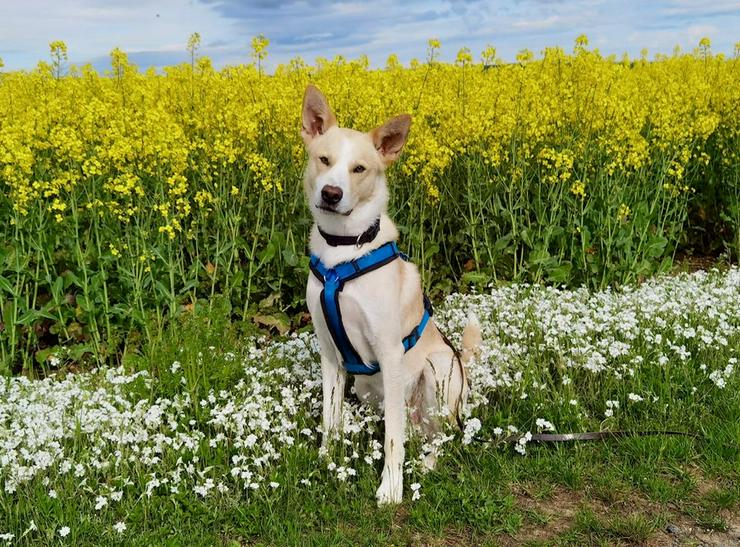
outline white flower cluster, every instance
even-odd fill
[[[97,513],[114,515],[116,505],[124,498],[186,494],[203,498],[236,491],[246,499],[256,490],[264,496],[284,488],[312,488],[327,481],[350,482],[364,469],[375,467],[383,455],[378,433],[381,420],[370,408],[351,400],[344,407],[342,438],[320,450],[321,381],[316,338],[304,332],[277,343],[251,339],[246,347],[241,379],[227,390],[211,391],[194,398],[186,370],[194,365],[175,361],[159,374],[173,374],[168,385],[179,386],[167,397],[149,397],[162,380],[144,372],[128,373],[120,368],[31,381],[19,376],[0,383],[0,496],[11,496],[27,484],[42,485],[53,499],[72,476]],[[591,293],[584,289],[569,291],[521,284],[491,290],[490,294],[452,295],[434,316],[439,326],[457,341],[471,311],[481,319],[484,345],[469,371],[472,387],[461,441],[467,445],[477,436],[520,435],[514,449],[523,454],[533,434],[526,429],[561,430],[557,417],[565,412],[585,417],[588,409],[601,406],[609,419],[621,407],[640,409],[658,399],[641,388],[640,376],[646,369],[666,371],[698,362],[713,362],[712,371],[692,364],[701,389],[724,388],[734,380],[740,336],[740,270],[732,269],[725,273],[683,275],[649,281],[637,288]],[[487,404],[529,405],[530,417],[523,423],[501,423],[485,432]],[[324,458],[308,476],[291,478],[280,470],[290,450],[311,451]],[[456,436],[448,430],[421,444],[421,451],[438,453]],[[424,459],[410,451],[407,473],[413,474]],[[0,531],[0,540],[10,540],[24,530]],[[207,367],[209,355],[200,355],[197,366]],[[419,499],[421,485],[413,482],[413,498]],[[121,534],[126,523],[118,521],[113,529]],[[64,538],[71,530],[62,526],[57,533]],[[220,356],[233,362],[235,353]]]
[[[723,369],[714,370],[709,374],[709,378],[718,388],[723,389],[726,385],[734,370],[734,366],[737,362],[737,358],[734,357],[729,359],[727,366]]]
[[[466,421],[464,428],[463,437],[463,444],[470,444],[476,435],[480,431],[482,424],[478,418],[471,418]]]
[[[472,387],[468,414],[490,403],[492,394],[506,394],[504,399],[556,398],[583,418],[588,417],[579,392],[575,388],[576,383],[600,386],[606,417],[612,417],[622,403],[657,399],[654,394],[632,392],[641,384],[636,381],[641,374],[653,374],[656,368],[669,369],[685,366],[700,359],[713,359],[720,355],[732,355],[723,367],[703,376],[706,364],[694,371],[697,379],[706,378],[722,389],[733,375],[740,336],[740,270],[732,268],[725,272],[703,272],[651,279],[637,287],[591,292],[584,288],[571,290],[522,284],[493,288],[489,294],[450,295],[444,307],[435,316],[435,321],[457,342],[470,311],[481,317],[484,345],[482,353],[469,371]],[[535,424],[542,429],[555,429],[551,422]]]

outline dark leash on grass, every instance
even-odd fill
[[[620,430],[616,431],[604,431],[573,433],[533,433],[526,442],[550,442],[557,443],[562,442],[607,440],[634,437],[661,436],[676,436],[689,437],[693,439],[703,439],[705,435],[679,431],[661,430],[629,431]],[[486,439],[474,434],[472,439],[480,443],[494,442],[498,444],[510,443],[514,445],[526,436],[521,435],[511,435],[498,439]],[[469,381],[465,375],[460,353],[445,334],[438,328],[444,342],[453,351],[453,359],[457,361],[462,376],[470,387]],[[458,407],[455,412],[455,416],[458,427],[463,434],[465,430],[460,413],[460,407],[463,392],[458,399]]]
[[[528,442],[557,442],[580,441],[591,441],[635,437],[658,436],[677,436],[690,437],[694,439],[704,438],[704,435],[678,431],[664,430],[627,431],[621,430],[616,431],[604,431],[573,433],[542,433],[532,434]],[[505,443],[516,443],[524,437],[520,435],[510,435],[499,440],[498,442]]]

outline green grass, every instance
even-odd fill
[[[400,506],[377,508],[374,495],[380,478],[380,460],[371,465],[354,465],[358,475],[344,483],[326,469],[328,460],[339,462],[354,449],[335,444],[326,457],[320,456],[318,439],[279,447],[281,458],[267,468],[265,482],[276,481],[281,486],[246,492],[230,484],[231,490],[201,498],[188,487],[172,494],[165,484],[146,494],[151,469],[134,459],[117,470],[87,473],[85,484],[72,473],[62,476],[51,470],[49,486],[40,475],[11,493],[0,491],[0,533],[11,531],[19,539],[33,520],[38,529],[29,531],[18,544],[131,545],[480,545],[518,544],[541,545],[594,545],[641,544],[653,538],[669,538],[663,530],[668,523],[705,528],[729,542],[740,502],[740,405],[735,374],[723,390],[715,390],[690,405],[687,390],[674,389],[673,410],[656,418],[643,406],[623,407],[617,427],[638,430],[659,427],[662,418],[700,433],[703,437],[638,437],[609,441],[540,445],[529,443],[524,457],[507,446],[480,443],[462,444],[459,437],[447,445],[436,470],[425,475],[414,468],[406,478],[404,501]],[[126,384],[124,394],[151,404],[163,398],[173,400],[186,394],[191,398],[182,413],[202,425],[212,417],[200,401],[221,390],[233,390],[247,375],[241,361],[254,345],[265,346],[269,341],[254,341],[242,326],[230,322],[217,304],[169,327],[139,353],[125,356],[127,371],[146,370],[150,376]],[[580,384],[575,374],[573,384],[542,396],[532,391],[528,404],[506,408],[495,399],[476,411],[484,424],[493,423],[508,411],[510,423],[530,423],[534,416],[553,416],[551,399],[578,389],[580,405],[593,409],[604,396],[599,385]],[[229,473],[231,450],[224,446],[210,447],[205,441],[192,453],[200,455],[199,469],[214,466],[216,477]],[[95,510],[95,496],[105,484],[125,492],[120,502]],[[87,459],[92,448],[81,431],[73,437],[73,453]],[[260,368],[294,367],[293,356],[259,359]],[[727,354],[719,351],[714,356],[701,354],[711,370],[726,361]],[[660,371],[652,369],[654,377],[642,379],[647,389],[660,393]],[[317,419],[298,413],[296,429],[317,427]],[[382,434],[362,432],[350,437],[354,447]],[[162,453],[163,469],[173,469],[176,453]],[[419,440],[408,442],[409,459],[419,454]],[[419,500],[411,500],[410,483],[421,483]],[[88,389],[104,385],[102,378],[92,375]],[[119,535],[112,526],[124,521],[127,531]],[[70,526],[70,536],[60,538],[60,527]],[[134,486],[120,486],[124,476],[133,480]],[[181,365],[176,372],[171,369],[174,359]],[[481,434],[491,435],[485,425]],[[308,477],[310,486],[299,483]]]

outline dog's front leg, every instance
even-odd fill
[[[381,483],[376,493],[376,497],[379,505],[402,502],[403,489],[403,466],[405,455],[405,429],[406,425],[405,392],[404,378],[402,372],[403,347],[398,351],[394,351],[381,361],[384,401],[385,442],[384,447],[384,464]]]
[[[326,447],[329,438],[342,429],[342,406],[343,402],[346,377],[346,373],[342,367],[328,358],[322,355],[321,358],[322,382],[323,401],[322,446]]]

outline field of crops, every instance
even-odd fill
[[[223,294],[230,316],[282,331],[305,323],[303,300],[307,271],[306,242],[310,220],[300,189],[304,154],[299,134],[300,101],[307,82],[313,82],[327,95],[341,125],[369,130],[394,114],[408,111],[414,119],[404,158],[389,173],[392,213],[402,232],[400,244],[421,266],[425,283],[435,296],[498,279],[600,287],[637,280],[669,268],[677,249],[738,257],[740,235],[740,58],[712,54],[707,40],[691,53],[651,59],[603,58],[579,37],[572,54],[553,47],[538,57],[525,50],[514,64],[502,64],[490,47],[478,62],[464,49],[453,64],[437,62],[439,43],[430,40],[427,58],[404,68],[393,55],[383,69],[371,69],[366,58],[321,60],[310,66],[297,59],[267,75],[258,63],[215,70],[198,52],[198,36],[190,40],[191,63],[156,71],[139,72],[120,50],[113,50],[111,73],[102,76],[89,67],[69,67],[64,43],[51,43],[51,61],[30,72],[0,73],[0,292],[1,296],[0,372],[63,364],[93,357],[113,361],[157,334],[171,317],[212,303],[214,296]],[[255,58],[265,55],[258,43]]]

